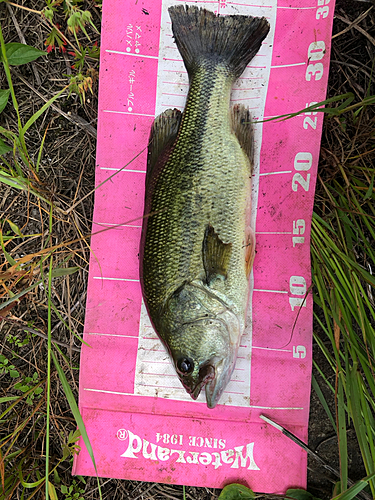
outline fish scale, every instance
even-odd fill
[[[145,215],[142,232],[141,253],[141,280],[144,300],[154,327],[170,354],[182,383],[193,398],[197,397],[202,387],[206,386],[207,405],[214,408],[234,369],[239,344],[245,325],[245,315],[249,289],[248,280],[254,244],[249,246],[251,231],[249,223],[251,188],[251,163],[250,154],[252,137],[248,111],[241,107],[230,111],[230,96],[232,85],[246,65],[246,56],[239,66],[236,47],[231,46],[229,34],[233,31],[242,45],[245,36],[253,35],[257,48],[270,29],[266,20],[244,16],[229,16],[223,19],[201,8],[178,6],[170,9],[175,39],[189,73],[190,86],[185,109],[181,118],[178,112],[169,110],[156,119],[150,136],[149,159],[146,183]],[[244,50],[248,58],[255,50],[250,40]],[[217,32],[213,39],[226,38],[213,45],[211,39],[207,42],[212,30]],[[156,159],[153,148],[160,150]],[[195,319],[191,317],[191,310],[196,313]]]

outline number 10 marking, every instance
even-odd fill
[[[290,289],[290,293],[295,297],[289,297],[289,302],[293,312],[295,307],[306,307],[306,303],[305,296],[307,288],[305,278],[301,276],[291,276],[289,281]]]

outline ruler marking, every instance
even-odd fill
[[[292,67],[306,65],[306,62],[299,62],[301,63],[296,63],[281,65],[277,65],[271,66],[271,69],[274,69],[286,67]]]
[[[112,110],[101,110],[105,113],[121,114],[128,115],[143,116],[155,118],[155,115],[153,114],[146,114],[131,112],[120,111]]]
[[[101,280],[116,281],[134,282],[139,282],[139,279],[120,278],[111,277],[94,276],[93,279]]]
[[[160,58],[157,56],[146,55],[128,52],[119,51],[108,49],[106,49],[107,54],[108,53],[112,53],[121,55],[125,55],[129,56],[154,59],[158,60]]]

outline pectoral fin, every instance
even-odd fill
[[[209,224],[206,229],[202,247],[203,261],[206,277],[206,281],[208,285],[215,279],[219,277],[226,279],[232,250],[232,244],[230,243],[225,244],[215,232],[214,228]]]

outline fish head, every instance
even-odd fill
[[[235,365],[237,354],[237,348],[231,342],[227,324],[221,320],[213,318],[205,318],[181,325],[177,336],[178,342],[170,349],[177,373],[184,387],[193,399],[197,399],[202,389],[205,388],[207,405],[210,409],[215,407],[231,377]]]

